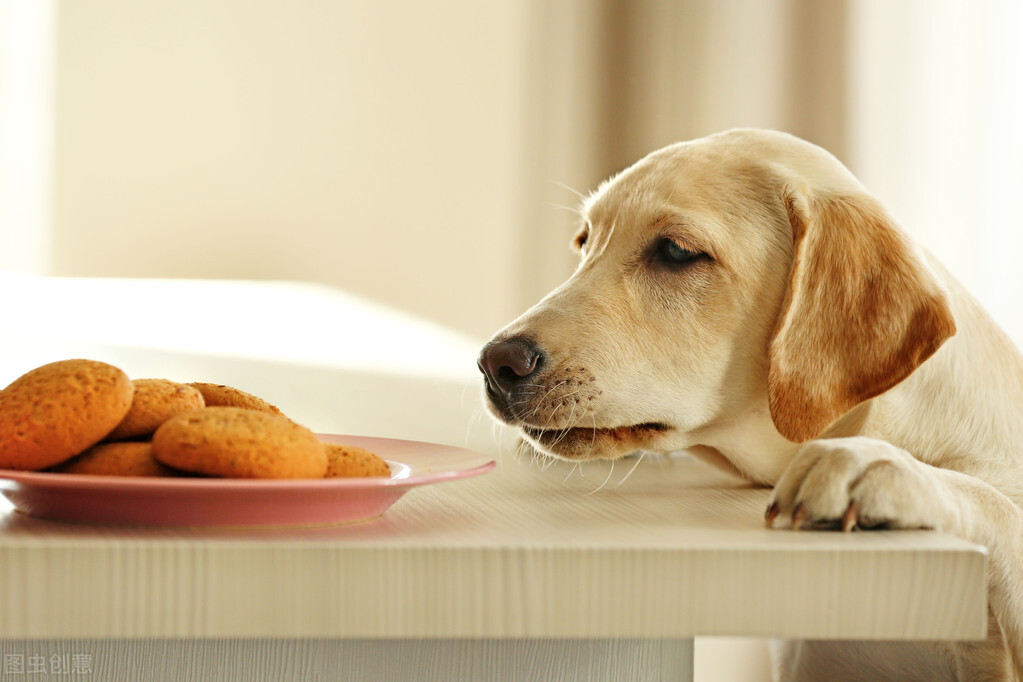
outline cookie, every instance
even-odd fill
[[[206,406],[210,407],[217,406],[236,407],[260,411],[270,414],[279,415],[283,414],[277,407],[256,396],[235,388],[228,386],[210,383],[194,382],[189,385],[198,389],[203,396]]]
[[[27,470],[41,470],[70,458],[100,441],[122,421],[131,406],[134,388],[128,376],[119,368],[98,361],[74,359],[55,362],[37,368],[21,376],[0,392],[0,468]]]
[[[79,455],[48,470],[57,473],[66,473],[96,475],[127,476],[178,476],[182,474],[156,461],[152,456],[152,445],[147,442],[111,442],[97,444]]]
[[[202,408],[205,404],[201,392],[195,387],[162,379],[137,379],[132,382],[135,390],[131,406],[126,416],[116,428],[107,436],[107,440],[116,441],[150,436],[165,421],[182,412]]]
[[[213,406],[180,414],[161,425],[153,436],[153,456],[162,463],[175,468],[205,475],[238,478],[319,478],[325,475],[328,458],[323,445],[311,431],[282,416],[244,408]]]
[[[327,454],[327,478],[340,477],[359,477],[390,476],[390,469],[386,462],[379,456],[363,448],[356,446],[332,443],[324,443]]]

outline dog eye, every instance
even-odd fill
[[[585,229],[576,234],[573,240],[573,245],[576,250],[581,251],[583,250],[588,240],[588,233]]]
[[[655,261],[671,266],[679,266],[687,264],[704,256],[705,254],[684,247],[671,239],[665,238],[656,243],[653,256]]]

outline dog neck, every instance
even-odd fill
[[[758,484],[774,486],[801,444],[787,440],[777,431],[766,407],[748,410],[738,419],[730,420],[728,424],[714,424],[700,430],[698,444],[686,449],[696,458],[727,472]],[[850,410],[831,426],[821,437],[834,438],[862,434],[869,419],[873,401],[867,401]]]

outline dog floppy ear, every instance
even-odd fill
[[[768,391],[771,416],[779,433],[798,443],[816,437],[850,408],[884,392],[904,379],[939,348],[955,331],[955,323],[942,289],[912,250],[905,236],[895,227],[877,201],[865,194],[832,194],[816,196],[807,192],[789,191],[785,200],[794,237],[794,252],[789,281],[769,349]]]

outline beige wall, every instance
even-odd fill
[[[335,285],[472,332],[487,334],[514,311],[515,229],[521,223],[528,3],[433,2],[188,0],[140,3],[133,0],[66,1],[59,4],[53,272],[63,275],[260,278],[311,280]]]
[[[830,148],[975,290],[1013,334],[1023,335],[1023,312],[1002,281],[1023,230],[996,230],[978,240],[975,225],[1012,225],[1020,141],[1014,132],[1023,100],[1004,84],[1018,81],[1020,9],[1010,0],[979,4],[914,0],[892,8],[882,0],[688,0],[677,2],[614,0],[528,0],[419,2],[415,0],[196,0],[137,2],[133,0],[0,0],[0,10],[22,7],[21,24],[0,34],[0,267],[66,275],[271,278],[323,282],[389,304],[483,338],[572,272],[573,261],[565,246],[573,230],[577,195],[655,147],[738,125],[786,129]],[[49,43],[55,43],[55,84],[34,87],[11,56],[18,45],[41,74],[49,68]],[[39,48],[22,49],[27,35],[40,37]],[[56,32],[49,30],[51,5],[56,8]],[[48,139],[52,100],[55,137]]]
[[[634,3],[621,0],[395,1],[188,0],[140,3],[133,0],[59,0],[51,273],[61,275],[299,279],[329,284],[396,306],[484,338],[568,275],[574,265],[566,246],[574,229],[577,195],[657,146],[737,125],[782,126],[836,147],[840,136],[806,112],[842,109],[804,64],[827,64],[828,41],[811,61],[788,48],[802,31],[819,29],[830,13],[798,0]],[[804,82],[812,92],[795,97]]]

